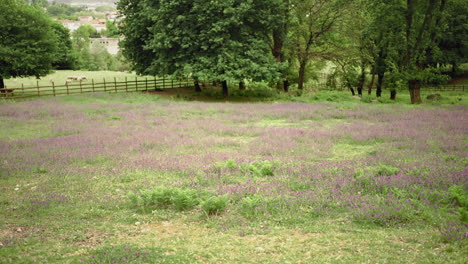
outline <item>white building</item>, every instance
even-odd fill
[[[114,55],[118,53],[119,49],[119,44],[118,46],[120,39],[118,38],[90,38],[91,44],[91,45],[96,42],[98,42],[104,46],[110,54]]]

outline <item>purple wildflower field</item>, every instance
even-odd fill
[[[73,224],[78,211],[89,212],[88,208],[98,208],[104,212],[136,213],[126,207],[128,200],[127,193],[160,187],[208,191],[227,198],[229,202],[226,211],[214,217],[213,230],[220,232],[247,232],[242,226],[259,226],[259,221],[272,227],[305,228],[309,222],[318,219],[344,219],[352,223],[389,228],[397,226],[426,226],[435,230],[447,241],[466,241],[467,235],[465,198],[468,186],[467,155],[468,109],[462,106],[416,107],[397,105],[376,105],[324,103],[309,104],[288,102],[264,104],[181,102],[158,100],[132,102],[103,99],[80,103],[54,98],[0,104],[0,150],[2,154],[0,171],[2,214],[6,220],[0,229],[3,242],[14,239],[8,230],[21,227],[32,230],[36,223],[68,221]],[[48,231],[35,232],[44,236],[60,236],[60,232]],[[261,232],[268,233],[264,225]]]

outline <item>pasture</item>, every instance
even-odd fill
[[[28,101],[0,101],[0,263],[464,263],[468,257],[467,128],[468,113],[466,105],[437,105],[411,106],[403,104],[369,103],[359,101],[333,102],[320,98],[305,102],[225,103],[164,100],[154,95],[134,93],[130,94],[93,94],[46,98]],[[451,103],[463,102],[456,95]]]

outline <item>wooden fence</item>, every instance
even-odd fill
[[[88,80],[81,78],[73,81],[69,80],[64,85],[56,85],[52,81],[50,86],[40,86],[38,82],[36,86],[30,87],[17,87],[13,88],[7,87],[0,90],[0,98],[9,99],[16,99],[46,96],[54,96],[100,92],[106,92],[113,93],[126,92],[149,91],[153,90],[177,88],[193,87],[193,80],[178,80],[162,78],[140,78],[136,77],[133,79],[125,78],[125,81],[119,81],[115,78],[111,81],[104,79],[97,83],[94,79]]]

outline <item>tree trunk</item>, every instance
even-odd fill
[[[377,85],[376,90],[376,95],[377,97],[381,97],[382,91],[383,82],[385,74],[386,73],[377,73],[378,77]]]
[[[362,62],[361,69],[361,74],[359,80],[358,86],[357,88],[358,94],[361,98],[362,96],[362,91],[364,87],[366,77],[365,66],[367,66],[363,63]]]
[[[284,80],[283,82],[283,86],[284,92],[288,92],[289,90],[289,81],[288,80]]]
[[[4,89],[5,88],[4,81],[4,80],[1,76],[0,79],[0,89]],[[3,90],[0,92],[4,93],[6,91]]]
[[[421,83],[417,80],[409,80],[408,83],[409,91],[412,105],[413,104],[421,104],[422,102],[420,94]]]
[[[221,82],[222,86],[222,93],[223,97],[227,98],[228,96],[228,88],[227,81],[225,80]]]
[[[239,84],[239,90],[245,90],[246,89],[244,81],[240,81]]]
[[[272,33],[273,41],[272,53],[277,63],[282,63],[286,60],[284,55],[283,48],[287,33],[288,29],[288,23],[281,23],[274,29]],[[279,90],[283,89],[286,93],[288,90],[288,88],[284,86],[284,84],[287,80],[286,72],[283,70],[279,72],[283,80],[283,86],[281,80],[277,84],[277,89]],[[284,18],[289,18],[289,6],[286,6],[282,11]]]
[[[302,60],[303,61],[300,61],[299,75],[298,82],[298,89],[301,90],[302,90],[304,85],[305,77],[306,63],[307,65],[306,61]]]
[[[199,81],[194,81],[195,92],[201,92],[202,90],[200,86]]]
[[[397,91],[394,89],[393,88],[390,92],[390,99],[392,100],[396,100]]]
[[[371,80],[368,86],[368,95],[371,95],[375,80],[375,74],[376,76],[375,72],[372,72]]]
[[[350,86],[349,87],[349,88],[352,94],[352,96],[355,96],[355,92],[353,88]]]

